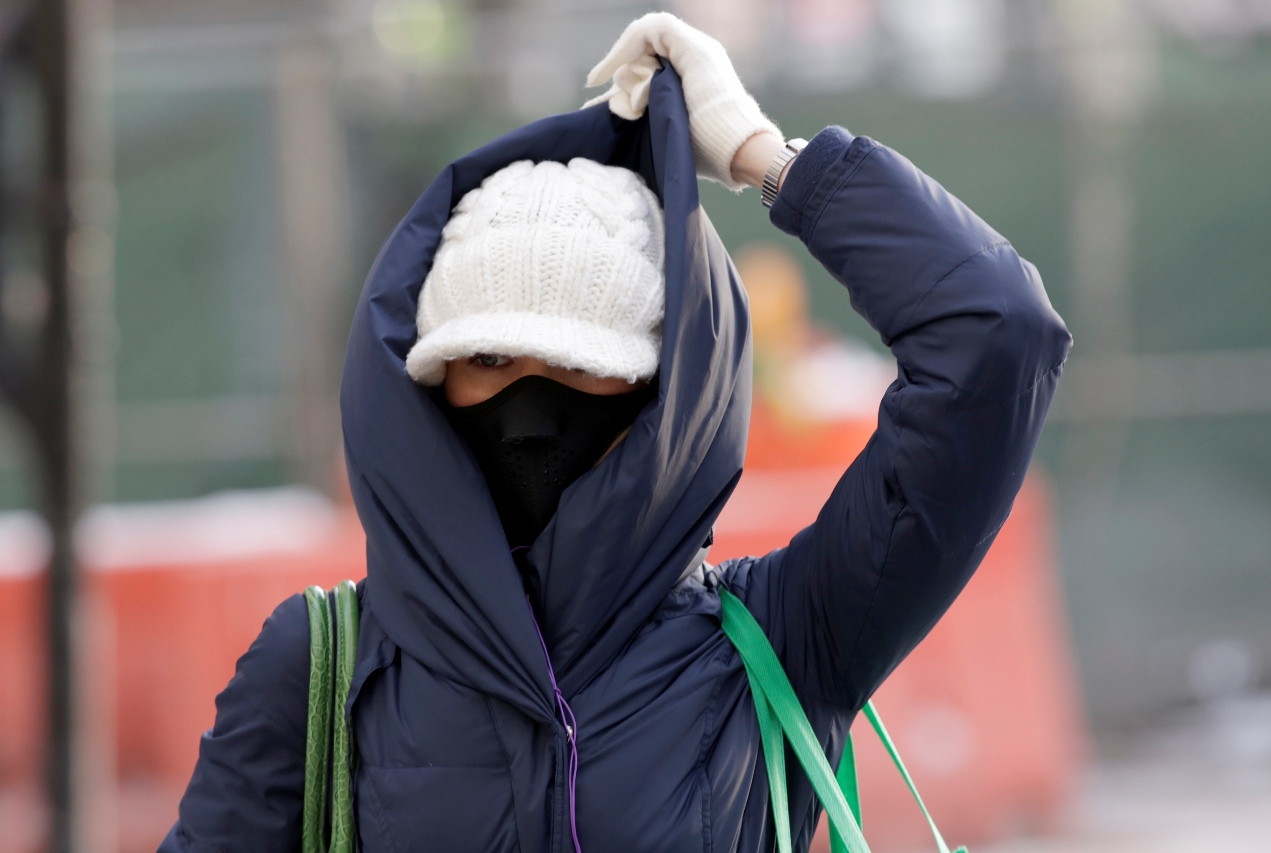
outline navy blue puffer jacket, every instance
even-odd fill
[[[869,695],[930,629],[963,587],[1004,521],[1026,471],[1071,340],[1033,268],[977,216],[893,150],[835,127],[819,133],[793,165],[771,215],[774,225],[799,237],[837,279],[895,355],[900,369],[880,408],[877,430],[816,519],[780,551],[687,573],[740,474],[751,402],[748,315],[742,283],[700,205],[680,81],[669,68],[654,78],[648,115],[635,123],[614,117],[604,105],[538,121],[457,160],[438,177],[391,235],[371,271],[353,321],[341,391],[348,473],[368,544],[358,665],[347,710],[355,735],[354,795],[358,840],[369,851],[572,851],[571,811],[585,853],[769,851],[774,839],[756,718],[741,661],[719,628],[719,586],[734,590],[766,628],[831,759],[837,762],[848,726]],[[541,590],[541,629],[559,686],[577,718],[578,792],[572,805],[567,785],[568,741],[522,583],[478,467],[426,392],[407,377],[403,359],[414,341],[416,299],[452,206],[487,175],[518,159],[567,161],[577,156],[634,169],[655,189],[665,208],[667,301],[658,394],[616,450],[566,490],[557,513],[528,556]],[[308,664],[306,606],[298,595],[278,606],[217,702],[217,715],[163,851],[297,851],[299,847]],[[807,781],[794,773],[790,794],[797,848],[807,849],[819,811]]]

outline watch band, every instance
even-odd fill
[[[800,138],[787,140],[784,146],[774,157],[765,174],[761,189],[761,200],[765,208],[771,208],[777,197],[779,177],[786,166],[807,144],[807,140]]]

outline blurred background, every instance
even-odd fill
[[[5,0],[0,10],[0,519],[0,851],[153,849],[171,822],[217,693],[274,603],[307,585],[361,575],[359,530],[345,500],[336,400],[343,346],[361,280],[384,238],[443,165],[502,132],[585,101],[582,78],[644,4],[566,0]],[[723,41],[749,89],[789,136],[811,136],[831,122],[895,147],[966,202],[1036,264],[1077,341],[1018,511],[966,597],[880,694],[896,705],[894,731],[950,840],[993,851],[1262,850],[1271,827],[1271,199],[1271,0],[669,0],[666,7]],[[805,522],[863,441],[895,365],[834,280],[767,222],[756,197],[702,183],[702,203],[738,262],[756,305],[757,406],[747,476],[722,522],[715,558],[779,544]],[[879,760],[876,794],[866,756],[866,830],[882,850],[923,849],[920,818]],[[797,512],[773,519],[774,495]]]

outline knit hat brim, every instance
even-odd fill
[[[574,318],[523,312],[489,312],[458,317],[443,324],[418,340],[407,356],[406,367],[411,378],[426,387],[443,384],[446,361],[481,354],[535,357],[552,364],[602,377],[621,378],[631,382],[646,380],[654,375],[658,367],[660,343],[655,337],[622,332]]]

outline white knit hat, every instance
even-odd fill
[[[576,157],[568,163],[519,161],[499,170],[463,197],[453,211],[420,294],[417,321],[420,337],[405,360],[409,375],[423,385],[439,385],[444,380],[446,361],[482,353],[532,357],[597,376],[637,381],[650,378],[658,368],[665,300],[663,215],[656,196],[633,171]]]

